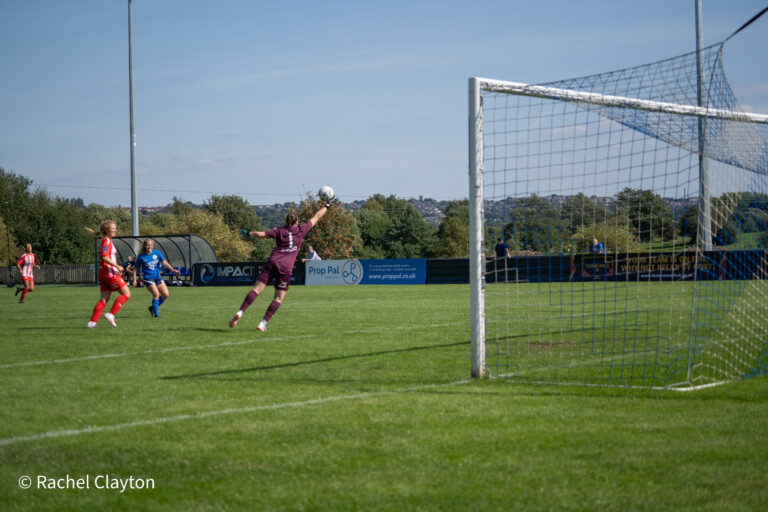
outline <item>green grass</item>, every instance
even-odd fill
[[[99,293],[95,287],[38,286],[23,305],[16,304],[10,289],[0,301],[4,335],[0,347],[0,504],[3,510],[595,510],[763,510],[768,501],[767,378],[763,377],[688,393],[607,388],[520,385],[505,381],[469,381],[468,286],[293,287],[265,334],[254,329],[269,301],[261,296],[234,330],[225,326],[247,288],[174,288],[158,319],[152,319],[146,310],[149,294],[139,289],[117,317],[118,328],[84,328]],[[153,478],[154,490],[102,490],[93,488],[95,476],[108,474],[120,478]],[[35,488],[37,476],[91,478],[91,490],[48,490]],[[31,489],[22,490],[17,483],[24,474],[36,479]]]
[[[649,242],[644,242],[639,244],[638,252],[643,253],[654,253],[679,252],[696,245],[690,241],[689,237],[678,237],[674,239],[665,241],[661,240]]]
[[[768,241],[768,232],[762,231],[764,232],[755,232],[737,233],[737,242],[726,247],[729,250],[747,250],[764,249]]]
[[[767,344],[768,282],[761,280],[726,280],[697,282],[694,295],[694,281],[624,281],[560,283],[534,283],[522,285],[493,284],[486,286],[487,365],[492,374],[542,382],[606,384],[628,386],[660,387],[680,385],[703,385],[739,379],[753,368],[764,367]]]

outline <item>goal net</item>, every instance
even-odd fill
[[[768,116],[742,112],[723,71],[722,43],[696,52],[638,67],[535,86],[477,78],[469,79],[470,154],[472,374],[530,381],[649,387],[700,387],[768,373]]]

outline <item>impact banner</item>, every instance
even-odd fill
[[[257,278],[265,262],[235,262],[233,263],[194,263],[192,270],[192,279],[194,286],[233,286],[254,285]],[[301,279],[297,279],[297,275],[301,278],[301,273],[297,271],[300,264],[294,265],[293,274],[291,278],[291,284],[302,284]]]
[[[347,285],[370,284],[425,284],[427,274],[426,267],[426,259],[362,260],[352,259],[346,260],[306,261],[305,285]]]
[[[253,284],[258,274],[261,264],[254,262],[242,262],[240,263],[197,263],[193,265],[193,273],[192,278],[195,286],[212,285],[210,286],[244,285]]]

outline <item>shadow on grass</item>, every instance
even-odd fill
[[[445,348],[465,345],[469,345],[470,341],[461,341],[459,342],[404,348],[357,354],[338,356],[306,361],[291,362],[273,365],[238,369],[216,371],[182,375],[160,377],[164,380],[174,380],[178,379],[207,377],[239,374],[256,371],[289,368],[344,360],[374,357],[384,355]]]

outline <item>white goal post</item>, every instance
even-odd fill
[[[471,377],[476,378],[487,377],[486,358],[486,289],[487,240],[489,236],[485,222],[485,205],[489,198],[484,197],[484,150],[484,94],[489,93],[523,96],[563,102],[600,116],[612,117],[604,114],[604,109],[618,109],[648,112],[652,115],[666,115],[730,123],[727,128],[734,132],[754,130],[754,125],[768,125],[768,115],[747,113],[735,109],[700,106],[598,93],[543,85],[534,85],[483,78],[471,77],[468,84],[469,159],[470,243],[470,315],[471,343]],[[764,170],[768,146],[751,144],[751,140],[744,148],[739,148],[740,161],[731,160],[727,163],[761,174]],[[699,231],[699,252],[708,245],[702,243],[702,238],[708,241],[712,235],[708,230],[714,219],[699,217],[699,226],[706,226],[705,234]],[[765,193],[765,180],[763,175],[756,193]],[[697,152],[696,148],[684,147],[686,151]],[[757,135],[756,140],[763,140],[765,135]],[[624,124],[622,120],[613,119],[620,124]],[[701,186],[710,187],[705,181]],[[506,172],[515,173],[515,168]]]

